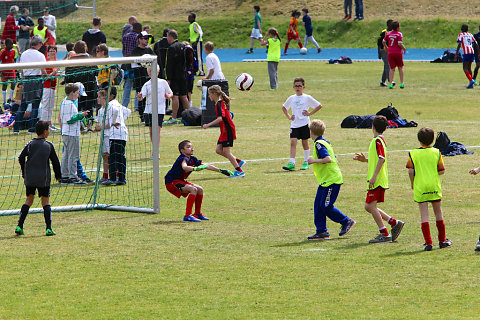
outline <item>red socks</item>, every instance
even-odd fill
[[[298,43],[299,47],[302,48],[303,48],[303,45],[301,41],[299,42]]]
[[[397,221],[395,218],[391,217],[390,218],[388,221],[388,224],[392,226],[392,227],[396,225]]]
[[[239,165],[242,160],[238,158],[236,158],[236,161]]]
[[[381,229],[379,229],[379,232],[385,236],[389,236],[389,233],[386,227],[385,227]]]
[[[196,197],[198,196],[191,194],[189,194],[187,198],[186,208],[186,212],[185,216],[190,216],[192,214],[192,210],[193,206],[196,201]]]
[[[285,45],[284,53],[286,53],[289,45],[288,41]]]
[[[438,238],[439,242],[444,242],[446,241],[446,237],[445,226],[444,220],[438,220],[440,221],[436,221],[436,225],[438,230]]]
[[[472,81],[473,78],[471,73],[467,71],[465,71],[465,74],[469,81]]]
[[[108,173],[103,173],[103,177],[104,179],[108,179]]]
[[[199,214],[201,213],[201,209],[203,198],[203,194],[199,195],[196,195],[195,202],[195,214]]]
[[[427,222],[423,222],[425,223],[421,223],[421,229],[425,240],[425,244],[428,245],[432,245],[433,242],[431,238],[429,223]]]

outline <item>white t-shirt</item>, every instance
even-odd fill
[[[101,126],[105,125],[104,133],[104,137],[110,137],[111,133],[111,128],[110,128],[112,124],[113,112],[112,108],[108,108],[108,110],[106,115],[105,122],[104,123],[105,112],[105,108],[103,105],[98,111],[98,113],[96,117],[95,116],[95,121]]]
[[[54,39],[56,39],[55,28],[56,30],[56,17],[50,14],[47,16],[43,16],[45,27],[46,25],[49,30],[49,31]]]
[[[68,136],[80,136],[80,121],[76,121],[76,122],[72,124],[68,124],[67,121],[71,120],[73,116],[77,115],[79,112],[76,103],[79,100],[74,101],[66,98],[64,98],[61,103],[60,108],[60,118],[62,126],[61,129],[61,134]]]
[[[165,107],[166,103],[165,94],[172,94],[172,91],[168,84],[166,80],[162,79],[158,79],[158,114],[165,114]],[[152,114],[152,84],[150,79],[143,86],[141,90],[141,94],[143,98],[147,98],[146,104],[144,112],[148,114]]]
[[[212,53],[208,54],[205,61],[206,61],[206,66],[209,73],[213,68],[214,72],[212,76],[210,80],[224,80],[225,78],[223,73],[222,72],[220,61],[217,55],[212,52]]]
[[[299,96],[295,94],[289,97],[283,105],[287,110],[291,109],[294,116],[295,116],[291,123],[291,128],[297,128],[302,127],[309,124],[310,119],[308,116],[304,116],[302,113],[304,110],[307,111],[311,108],[315,108],[322,104],[308,94],[303,94]]]
[[[110,137],[110,140],[121,140],[128,141],[128,130],[125,124],[123,113],[122,105],[116,100],[111,100],[108,107],[112,109],[112,125]],[[118,122],[119,126],[112,126]]]
[[[24,51],[20,57],[20,63],[41,62],[46,62],[45,56],[37,50],[35,49],[27,49],[29,50]],[[25,77],[26,76],[38,76],[42,74],[40,69],[24,69],[23,73]]]

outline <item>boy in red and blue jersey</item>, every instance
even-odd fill
[[[185,140],[180,143],[178,147],[180,154],[171,168],[165,176],[165,186],[168,191],[178,198],[182,197],[187,197],[186,212],[183,221],[186,222],[199,222],[202,220],[210,220],[201,213],[201,207],[203,199],[203,187],[187,181],[186,180],[192,171],[200,171],[205,169],[221,173],[229,177],[233,173],[228,170],[219,169],[212,165],[202,164],[202,161],[193,156],[194,150],[192,143],[188,140]],[[195,203],[195,211],[192,215],[192,210]]]
[[[473,35],[468,32],[468,24],[463,24],[461,28],[462,32],[458,35],[457,40],[458,45],[456,50],[455,61],[461,46],[462,47],[463,55],[463,70],[465,74],[469,81],[469,85],[465,88],[470,89],[474,88],[475,80],[473,80],[471,67],[472,63],[475,59],[475,49],[478,53],[479,48],[477,43]]]

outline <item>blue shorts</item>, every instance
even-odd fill
[[[463,62],[474,62],[475,58],[473,57],[476,55],[472,54],[464,54],[463,57]]]

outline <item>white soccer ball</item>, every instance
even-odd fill
[[[306,47],[304,47],[300,49],[300,54],[305,55],[306,55],[308,51]]]
[[[246,73],[241,73],[243,74],[238,75],[235,82],[238,89],[242,91],[246,91],[250,90],[254,83],[254,80],[252,76]]]
[[[203,82],[201,79],[197,81],[196,86],[200,91],[202,90]]]

